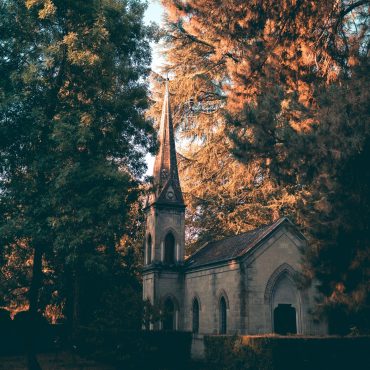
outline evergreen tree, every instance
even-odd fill
[[[9,261],[17,245],[28,248],[26,259],[30,258],[29,250],[33,250],[28,296],[30,313],[35,314],[40,308],[40,291],[48,266],[68,281],[69,319],[78,319],[79,280],[86,272],[102,268],[100,254],[116,255],[116,248],[123,233],[131,205],[138,197],[138,180],[145,168],[144,153],[154,149],[154,132],[150,123],[142,115],[147,106],[147,85],[144,81],[150,61],[149,41],[152,30],[144,26],[142,21],[145,5],[135,0],[107,0],[77,1],[51,0],[2,0],[0,4],[0,80],[1,230],[4,262]]]
[[[369,268],[370,242],[368,223],[368,172],[367,168],[369,131],[368,112],[368,58],[369,36],[368,29],[369,1],[302,1],[298,0],[270,1],[188,1],[164,0],[168,12],[167,37],[168,69],[174,73],[174,83],[179,106],[186,108],[189,101],[194,107],[179,113],[178,118],[190,112],[192,123],[184,134],[188,138],[190,153],[183,175],[185,191],[198,191],[202,199],[190,202],[190,220],[198,220],[196,235],[201,228],[227,234],[238,223],[233,216],[240,210],[244,224],[236,232],[249,228],[247,219],[259,224],[284,213],[294,218],[310,238],[312,248],[307,257],[307,276],[320,278],[325,309],[338,308],[347,316],[349,325],[357,325],[363,330],[369,330]],[[234,208],[222,206],[235,194]],[[258,174],[254,181],[247,181],[253,173]],[[213,209],[209,204],[218,204]]]

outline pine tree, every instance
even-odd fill
[[[284,213],[293,218],[310,238],[311,252],[307,257],[307,276],[320,278],[325,310],[341,310],[347,317],[349,325],[356,325],[363,330],[369,330],[370,326],[366,320],[369,310],[369,232],[367,224],[369,204],[367,195],[368,183],[367,167],[369,131],[368,116],[368,27],[369,5],[367,1],[327,1],[323,2],[292,0],[276,1],[187,1],[165,0],[164,4],[168,12],[167,47],[168,68],[174,75],[173,83],[179,106],[186,109],[178,114],[178,122],[191,111],[192,124],[184,134],[190,144],[183,176],[186,191],[200,190],[201,200],[191,201],[190,220],[198,220],[195,231],[196,237],[203,228],[225,234],[249,228],[247,218],[257,225]],[[223,199],[229,199],[234,186],[236,208],[224,207]],[[232,230],[239,223],[232,217],[240,209],[244,226]],[[189,102],[195,105],[196,116],[188,107]],[[248,181],[252,173],[257,173],[257,181]],[[362,163],[361,171],[355,163]]]

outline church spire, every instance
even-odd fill
[[[174,134],[170,104],[170,97],[168,83],[167,79],[163,103],[159,134],[160,148],[155,160],[153,173],[155,190],[154,203],[162,203],[184,205],[183,197],[180,185],[178,171],[176,153]]]

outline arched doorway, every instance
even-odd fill
[[[163,321],[163,330],[167,330],[170,331],[175,330],[175,318],[176,320],[175,313],[175,306],[171,298],[167,298],[164,304]]]
[[[169,264],[173,264],[175,261],[175,239],[172,233],[171,232],[166,235],[164,243],[164,263]]]
[[[284,335],[291,334],[297,334],[298,330],[298,317],[300,304],[299,293],[293,280],[285,271],[279,276],[274,285],[272,297],[272,309],[273,331],[278,334]]]
[[[279,304],[274,310],[274,332],[281,335],[293,334],[297,334],[297,324],[296,309],[290,304]]]

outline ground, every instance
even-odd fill
[[[113,367],[95,362],[94,361],[82,358],[72,353],[68,352],[61,352],[56,354],[54,353],[42,354],[38,355],[38,359],[41,366],[43,370],[110,370],[114,370],[114,367]],[[0,357],[0,370],[25,370],[27,369],[25,356],[15,356],[11,357]]]

